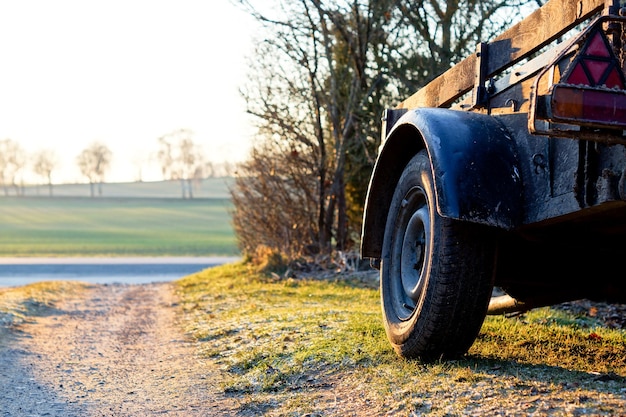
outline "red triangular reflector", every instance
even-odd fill
[[[618,72],[618,70],[614,67],[611,71],[605,82],[605,85],[609,88],[616,88],[623,89],[625,88],[623,79]]]
[[[596,29],[590,35],[585,42],[578,54],[576,55],[563,75],[561,79],[563,83],[592,87],[600,87],[604,85],[610,88],[615,88],[626,89],[626,80],[624,74],[621,69],[621,65],[604,34],[601,30]]]
[[[588,56],[605,57],[607,58],[610,57],[610,53],[605,42],[602,34],[599,31],[594,34],[592,39],[589,42],[584,53]]]
[[[580,84],[589,85],[590,82],[584,70],[580,61],[579,61],[567,76],[564,81],[569,84],[579,85]]]
[[[609,62],[605,61],[601,61],[589,59],[584,59],[585,65],[586,65],[591,77],[591,81],[590,85],[595,86],[599,85],[602,78],[610,64]]]

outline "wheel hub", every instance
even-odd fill
[[[412,302],[412,309],[414,309],[416,303],[419,299],[423,287],[422,272],[424,267],[425,253],[427,245],[427,232],[429,224],[428,211],[427,206],[421,206],[411,217],[407,225],[406,232],[403,239],[401,257],[401,273],[402,285],[404,292]]]

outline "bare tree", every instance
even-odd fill
[[[258,177],[268,173],[264,168],[274,159],[286,164],[306,165],[307,171],[292,167],[289,175],[276,176],[284,182],[284,189],[314,197],[314,223],[296,224],[310,232],[298,235],[298,239],[308,238],[311,247],[317,246],[323,252],[350,250],[357,243],[367,185],[380,141],[380,116],[383,108],[393,106],[458,61],[480,41],[486,40],[503,25],[508,25],[515,17],[514,11],[531,0],[451,1],[433,0],[401,2],[394,0],[356,0],[335,2],[320,0],[277,1],[271,12],[259,12],[254,6],[255,0],[238,0],[268,31],[251,57],[249,82],[242,93],[248,104],[248,112],[256,117],[259,139],[249,161],[243,164],[238,181],[232,192],[236,205],[234,212],[243,232],[246,212],[254,222],[257,197],[268,188]],[[265,210],[284,211],[282,203],[263,205]],[[315,183],[293,180],[298,173],[311,176]],[[265,218],[281,218],[282,213],[264,212]],[[299,158],[281,158],[286,153],[296,152]],[[291,241],[295,247],[302,247],[302,242]],[[278,198],[279,192],[265,198]],[[308,203],[302,210],[310,210]],[[308,188],[297,188],[303,184]]]
[[[9,188],[13,187],[16,195],[21,195],[20,188],[18,184],[18,178],[19,174],[26,165],[26,153],[16,141],[7,138],[7,139],[0,140],[0,184],[3,188],[5,196],[9,194]]]
[[[49,196],[53,196],[52,173],[55,168],[56,168],[58,161],[55,154],[53,150],[43,150],[34,154],[32,162],[33,171],[38,175],[43,178],[47,180],[48,188],[49,192]]]
[[[193,183],[198,181],[204,177],[205,165],[203,153],[200,146],[193,142],[193,132],[187,129],[180,129],[158,138],[159,149],[157,153],[157,158],[160,164],[164,179],[179,180],[181,185],[182,198],[193,198]]]
[[[474,53],[478,42],[491,40],[505,29],[523,18],[524,12],[541,6],[544,0],[491,0],[487,1],[467,0],[410,0],[397,3],[398,19],[397,31],[393,35],[395,45],[390,51],[393,58],[388,61],[390,74],[396,83],[403,98],[414,92],[467,56]]]
[[[94,186],[98,184],[98,195],[102,195],[102,184],[104,181],[105,175],[108,170],[109,169],[112,157],[112,153],[106,145],[98,142],[94,142],[80,153],[77,158],[77,162],[82,174],[86,176],[89,180],[90,186],[90,193],[91,197],[94,197]]]
[[[301,0],[293,2],[279,2],[282,13],[277,17],[270,17],[256,12],[249,2],[244,2],[259,21],[263,22],[270,33],[259,45],[251,61],[250,83],[243,93],[250,113],[257,117],[259,136],[267,141],[253,156],[257,161],[262,157],[282,160],[278,154],[284,152],[297,154],[298,158],[286,159],[284,163],[298,164],[291,172],[310,176],[314,182],[314,188],[310,180],[297,182],[312,187],[304,191],[285,184],[294,193],[310,194],[316,203],[312,215],[316,222],[297,225],[307,229],[308,246],[328,254],[334,249],[347,250],[355,245],[359,219],[349,219],[348,206],[357,203],[345,185],[352,165],[348,150],[369,154],[372,165],[374,155],[373,142],[364,132],[370,118],[369,112],[380,113],[383,104],[380,97],[385,88],[385,81],[380,72],[370,62],[386,50],[385,35],[389,20],[384,12],[394,5],[392,0],[374,0],[362,2],[344,3],[322,2],[318,0]],[[282,211],[283,206],[276,204],[267,207]],[[298,170],[305,163],[307,171]],[[244,204],[237,209],[247,210]]]

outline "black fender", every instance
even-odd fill
[[[441,216],[465,221],[469,221],[507,229],[511,229],[520,223],[522,216],[522,183],[520,166],[513,139],[502,123],[490,115],[438,108],[421,108],[408,111],[397,120],[382,145],[371,176],[365,204],[361,244],[361,257],[380,259],[386,221],[394,189],[405,166],[416,153],[425,148],[429,155],[434,176],[437,210]]]

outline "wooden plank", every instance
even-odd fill
[[[576,25],[603,9],[605,5],[605,0],[583,0],[579,1],[561,0],[552,0],[509,29],[489,43],[488,77],[513,65],[534,52],[553,41]],[[417,92],[399,104],[396,108],[437,107],[448,107],[458,98],[473,88],[476,58],[474,53],[432,81]]]
[[[398,105],[397,108],[437,107],[448,107],[450,103],[467,92],[473,87],[474,73],[476,62],[476,55],[471,55],[452,68],[429,83],[424,87],[407,99]]]

